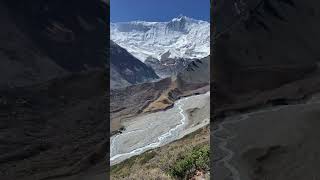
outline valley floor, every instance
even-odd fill
[[[144,152],[151,149],[164,145],[182,137],[208,124],[209,124],[210,108],[210,92],[207,93],[188,97],[178,100],[172,108],[165,111],[161,111],[153,113],[142,115],[123,123],[125,130],[120,134],[112,136],[110,145],[111,165],[118,163],[126,159]]]
[[[210,92],[204,94],[192,96],[178,100],[173,108],[168,110],[144,115],[135,118],[125,123],[126,130],[119,135],[116,135],[111,138],[111,164],[113,164],[111,172],[112,179],[152,179],[156,178],[167,179],[179,179],[183,177],[191,177],[198,169],[198,176],[206,176],[209,180],[209,136],[210,100]],[[198,157],[202,160],[194,159],[194,161],[201,162],[201,166],[195,166],[192,164],[185,166],[183,165],[191,155]]]

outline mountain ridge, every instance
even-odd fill
[[[112,41],[110,41],[110,66],[111,64],[110,82],[111,88],[120,88],[134,84],[148,82],[159,78],[153,69],[137,59],[129,53],[123,48],[118,45]]]
[[[110,38],[115,42],[124,48],[139,60],[144,61],[150,56],[159,60],[163,54],[170,52],[170,58],[187,58],[191,59],[196,58],[202,58],[208,56],[210,51],[210,45],[209,41],[210,37],[210,25],[208,21],[198,20],[184,16],[180,16],[178,17],[166,22],[158,22],[136,21],[112,23],[110,25],[111,34]]]

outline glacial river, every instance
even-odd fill
[[[196,108],[202,108],[209,105],[210,100],[210,91],[205,94],[197,95],[184,98],[177,101],[172,108],[167,110],[144,115],[135,118],[129,121],[124,123],[125,129],[122,133],[111,137],[110,150],[110,163],[113,165],[118,163],[133,156],[138,155],[148,150],[162,146],[180,138],[208,124],[209,122],[209,112],[205,116],[208,118],[203,119],[203,121],[194,126],[191,126],[186,110]]]

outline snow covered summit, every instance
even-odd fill
[[[164,55],[168,58],[186,58],[190,59],[197,58],[202,58],[208,56],[210,52],[210,26],[209,22],[198,20],[181,15],[168,22],[156,22],[136,21],[115,23],[111,23],[111,40],[112,40],[124,48],[134,56],[143,62],[150,56],[159,60]]]

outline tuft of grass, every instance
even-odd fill
[[[131,168],[135,163],[138,156],[134,156],[134,157],[128,159],[114,166],[111,166],[111,174],[115,174],[119,177],[127,177],[131,172]]]
[[[141,158],[140,163],[141,164],[145,164],[155,157],[157,154],[156,152],[152,151],[150,152],[145,153]]]
[[[181,179],[188,177],[190,177],[196,170],[207,171],[209,168],[210,154],[210,150],[209,145],[205,145],[201,146],[198,146],[193,148],[191,152],[188,152],[180,157],[170,168],[168,173],[172,176]]]
[[[136,164],[139,163],[142,165],[146,164],[147,163],[153,158],[157,155],[157,153],[153,151],[148,151],[150,152],[146,152],[141,155],[137,156],[134,156],[118,164],[111,167],[111,174],[116,175],[116,177],[124,178],[129,176],[129,175],[133,173],[132,171],[132,167]]]

